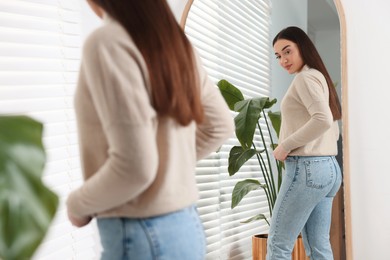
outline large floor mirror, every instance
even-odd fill
[[[334,254],[334,259],[339,260],[352,259],[351,225],[350,206],[349,168],[348,137],[347,85],[346,52],[346,29],[344,12],[340,0],[307,0],[307,32],[312,39],[324,60],[338,91],[342,104],[343,114],[343,118],[340,123],[341,135],[339,142],[339,150],[338,161],[342,167],[343,175],[343,184],[334,201],[332,216],[331,241]],[[192,4],[198,0],[188,0],[181,17],[181,26],[185,26],[187,17]],[[281,0],[275,0],[276,3]],[[233,257],[228,259],[237,259]],[[272,0],[268,1],[272,4]]]

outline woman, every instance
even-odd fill
[[[81,227],[89,223],[90,219],[96,216],[103,249],[101,259],[205,259],[205,235],[195,205],[198,198],[198,193],[194,174],[196,162],[215,150],[227,139],[233,135],[234,125],[229,109],[217,88],[208,78],[190,43],[176,21],[166,1],[144,0],[140,1],[106,0],[89,0],[90,4],[95,13],[104,19],[104,24],[90,35],[85,42],[75,101],[84,184],[69,195],[67,202],[69,219],[76,226]]]
[[[273,41],[273,45],[276,57],[282,67],[295,76],[281,103],[282,122],[278,147],[274,151],[275,158],[285,162],[286,169],[282,184],[274,209],[269,233],[267,255],[267,260],[276,260],[291,259],[291,255],[294,244],[299,234],[302,233],[306,252],[310,259],[333,259],[329,237],[331,218],[332,201],[341,184],[341,172],[335,157],[337,153],[337,142],[339,135],[339,130],[337,120],[341,119],[341,110],[336,90],[316,48],[305,32],[298,27],[287,27],[277,34]]]

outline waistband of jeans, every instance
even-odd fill
[[[333,156],[287,156],[286,161],[297,161],[304,160],[302,161],[309,160],[317,160],[315,159],[319,160],[328,158],[333,159],[335,159],[335,156],[331,155]]]

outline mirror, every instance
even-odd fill
[[[334,202],[332,220],[335,224],[332,224],[332,245],[336,259],[351,259],[352,253],[351,234],[350,197],[349,167],[348,138],[348,117],[347,102],[346,47],[346,29],[344,12],[340,0],[308,0],[308,10],[303,9],[302,14],[293,6],[302,4],[302,1],[294,0],[287,2],[280,0],[271,0],[273,8],[283,4],[288,13],[295,13],[296,18],[286,25],[307,25],[307,33],[314,38],[313,41],[317,38],[319,45],[326,36],[326,31],[332,31],[331,36],[334,42],[338,42],[337,50],[333,44],[333,52],[336,52],[336,57],[331,58],[331,61],[327,61],[328,56],[322,54],[320,50],[330,46],[317,46],[331,75],[337,86],[339,95],[343,110],[343,115],[341,131],[343,139],[340,143],[339,150],[339,162],[343,170],[344,184]],[[183,12],[181,19],[181,24],[184,28],[187,16],[191,6],[194,0],[188,0]],[[272,82],[290,82],[291,78],[282,79],[279,75],[277,79],[272,78]],[[284,95],[286,89],[282,89],[276,92],[276,97],[280,97]],[[319,9],[321,11],[316,14],[312,13]],[[273,20],[272,23],[277,24],[278,20]],[[284,85],[288,87],[289,84],[279,84]],[[307,11],[307,16],[304,15],[305,11]],[[271,71],[275,70],[273,65]],[[280,27],[275,31],[280,31]],[[286,14],[280,14],[282,17]],[[273,31],[270,36],[273,37]]]

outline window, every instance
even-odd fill
[[[263,96],[270,96],[270,59],[271,55],[270,26],[270,3],[266,0],[250,0],[246,1],[234,0],[229,1],[207,0],[195,0],[192,5],[187,18],[185,31],[188,36],[200,54],[211,79],[216,83],[221,79],[226,79],[238,87],[246,97]],[[198,203],[198,208],[205,227],[207,239],[207,259],[251,259],[251,236],[268,230],[268,226],[263,220],[246,224],[240,222],[260,213],[268,214],[268,206],[264,192],[260,190],[251,192],[233,211],[230,207],[232,190],[238,179],[253,178],[260,178],[260,173],[257,161],[247,163],[234,177],[230,177],[227,172],[228,156],[231,147],[237,143],[236,139],[232,139],[218,151],[197,164],[197,179],[201,197]]]
[[[77,79],[82,41],[81,37],[80,12],[80,4],[78,0],[0,0],[0,114],[23,114],[31,116],[44,123],[44,142],[47,154],[47,161],[44,174],[44,181],[60,196],[60,204],[55,218],[45,240],[36,253],[35,259],[93,259],[97,253],[94,226],[90,225],[82,229],[73,228],[67,219],[64,202],[68,193],[81,183],[81,179],[75,119],[73,108],[73,97],[75,85]]]

